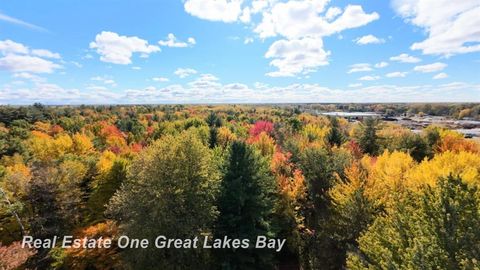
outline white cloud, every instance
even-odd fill
[[[184,4],[184,8],[186,12],[194,16],[198,17],[202,19],[213,21],[222,21],[227,23],[236,22],[242,12],[241,5],[243,0],[214,0],[216,1],[208,0],[187,0]]]
[[[315,71],[318,67],[323,66],[328,64],[328,57],[331,53],[323,48],[323,37],[338,33],[344,30],[359,27],[367,24],[379,18],[378,14],[374,12],[369,14],[364,12],[362,6],[352,5],[348,5],[342,13],[338,8],[330,9],[324,15],[328,0],[300,0],[302,1],[275,2],[270,8],[266,9],[262,12],[262,21],[254,28],[254,32],[258,34],[261,39],[277,36],[281,36],[287,39],[278,40],[273,43],[265,55],[266,58],[274,58],[269,65],[276,67],[277,71],[267,73],[268,76],[280,77],[281,76],[294,76],[300,74],[304,74]]]
[[[0,12],[0,21],[3,21],[18,25],[29,28],[35,30],[45,32],[47,32],[48,31],[44,28],[38,26],[21,20],[7,15]]]
[[[185,78],[189,76],[197,73],[198,72],[194,69],[188,68],[179,68],[173,73],[176,75],[181,78]]]
[[[251,12],[252,14],[256,14],[265,10],[272,1],[258,0],[253,0],[251,3]]]
[[[378,19],[380,16],[375,11],[369,14],[364,12],[362,7],[358,5],[348,5],[338,19],[334,21],[331,25],[335,32],[340,32],[344,30],[349,29],[360,27]]]
[[[61,58],[60,54],[51,52],[51,51],[43,49],[33,49],[31,52],[31,54],[37,56],[45,58],[59,59]]]
[[[269,37],[273,37],[276,36],[275,25],[273,20],[273,16],[272,14],[267,12],[263,12],[262,18],[262,22],[255,27],[254,32],[258,34],[260,38],[264,39]]]
[[[0,69],[8,70],[14,72],[21,72],[44,73],[52,73],[56,69],[61,68],[61,66],[48,60],[43,59],[39,57],[32,56],[26,55],[19,55],[9,54],[0,59]]]
[[[435,79],[443,79],[448,78],[448,74],[442,72],[442,73],[437,74],[432,78]]]
[[[327,11],[325,15],[325,19],[329,21],[333,20],[334,19],[343,12],[342,11],[340,8],[336,7],[330,7]]]
[[[30,87],[12,87],[8,85],[3,85],[0,89],[0,104],[31,104],[35,102],[41,102],[45,104],[97,104],[118,103],[119,99],[122,95],[108,90],[106,87],[98,86],[100,87],[89,86],[81,91],[74,88],[64,88],[59,85],[42,81],[43,82],[36,82]]]
[[[188,38],[187,42],[183,42],[178,40],[177,39],[173,33],[169,33],[167,37],[167,40],[162,40],[158,42],[160,44],[158,45],[170,47],[182,48],[190,46],[192,46],[197,43],[193,37]]]
[[[104,76],[97,76],[89,78],[94,81],[102,81],[106,79],[106,77]]]
[[[20,43],[15,42],[11,40],[0,41],[0,54],[4,55],[0,59],[0,69],[8,70],[13,72],[52,73],[56,69],[60,68],[63,66],[43,58],[61,59],[60,55],[44,49],[35,49],[31,50],[26,46]]]
[[[268,88],[269,85],[265,83],[259,82],[255,82],[254,85],[255,88],[259,89],[263,89]]]
[[[389,64],[386,62],[382,61],[382,62],[377,63],[373,66],[376,68],[383,68],[388,66]]]
[[[35,102],[41,102],[47,104],[136,104],[169,103],[180,104],[203,103],[256,103],[305,102],[309,103],[314,102],[424,102],[480,102],[480,84],[470,84],[462,82],[455,82],[446,84],[406,85],[378,84],[364,87],[358,84],[352,84],[349,89],[330,88],[317,84],[303,84],[297,83],[280,86],[271,86],[256,82],[252,87],[236,82],[225,84],[219,83],[215,76],[209,74],[205,74],[184,85],[174,84],[159,88],[151,86],[136,89],[112,90],[107,87],[91,85],[83,89],[67,89],[57,85],[44,82],[34,83],[33,87],[28,87],[10,84],[0,85],[0,104],[31,104]]]
[[[94,81],[98,81],[108,85],[115,86],[117,85],[115,81],[109,76],[97,76],[90,78],[90,79]]]
[[[477,0],[464,0],[460,1],[442,0],[424,0],[420,1],[406,0],[393,0],[393,6],[396,12],[408,22],[425,30],[428,36],[425,40],[412,44],[411,49],[416,50],[420,50],[425,54],[443,55],[447,56],[480,51],[480,2]]]
[[[367,75],[369,76],[364,76],[360,78],[359,79],[359,80],[364,81],[372,81],[379,80],[380,78],[380,76],[373,76]]]
[[[480,85],[460,83],[445,85],[413,85],[409,86],[389,85],[376,85],[365,87],[356,87],[349,90],[330,88],[315,84],[293,84],[282,86],[271,86],[260,88],[255,87],[251,88],[244,84],[238,83],[231,83],[224,85],[220,84],[199,86],[195,84],[185,86],[179,85],[172,85],[161,88],[148,88],[136,90],[132,89],[125,93],[130,103],[151,103],[155,101],[162,103],[241,103],[254,101],[260,103],[303,102],[413,102],[442,101],[462,101],[474,99],[478,101],[480,97],[471,95],[472,91],[480,91]]]
[[[244,39],[244,44],[249,44],[254,42],[254,39],[249,37],[248,37]]]
[[[116,33],[107,31],[102,31],[101,33],[96,35],[95,41],[90,43],[90,48],[95,49],[100,56],[101,61],[110,63],[126,65],[132,63],[131,58],[134,53],[141,53],[145,57],[152,53],[160,51],[160,47],[153,45],[149,45],[147,41],[134,36],[130,37],[125,36],[121,36]]]
[[[189,37],[187,40],[187,42],[191,44],[191,45],[195,45],[196,44],[196,40],[192,37]]]
[[[74,65],[78,68],[82,68],[84,66],[78,62],[74,61],[69,62]]]
[[[40,77],[36,75],[34,75],[26,72],[22,72],[20,73],[16,73],[12,75],[16,78],[26,79],[30,79]]]
[[[397,56],[390,57],[391,62],[392,61],[396,61],[404,63],[417,63],[421,61],[422,60],[416,57],[412,56],[411,56],[405,53],[403,53]]]
[[[212,74],[201,74],[199,78],[202,80],[214,81],[218,81],[220,79]]]
[[[387,73],[385,76],[389,78],[400,78],[407,77],[405,76],[409,73],[407,72],[390,72],[392,73]]]
[[[51,52],[51,51],[44,49],[33,49],[31,50],[26,46],[20,43],[15,42],[11,40],[3,40],[5,41],[0,41],[0,53],[4,55],[9,54],[29,54],[33,56],[36,56],[44,58],[60,59],[61,58],[60,54]]]
[[[5,41],[0,41],[0,53],[2,53],[4,55],[12,53],[17,54],[27,54],[30,52],[29,51],[28,47],[20,43],[15,42],[11,40],[3,40]]]
[[[437,62],[435,63],[426,65],[416,66],[415,65],[414,70],[419,72],[426,73],[437,72],[442,70],[447,67],[447,64],[439,62]]]
[[[216,89],[220,89],[221,85],[218,81],[219,79],[215,76],[211,74],[201,74],[199,77],[192,81],[186,84],[190,87],[195,90],[210,91]]]
[[[104,91],[108,90],[108,88],[104,86],[90,85],[92,86],[87,86],[86,89],[96,91]]]
[[[239,18],[241,22],[245,23],[249,23],[251,20],[251,12],[249,7],[245,7],[247,8],[244,8],[240,17]]]
[[[186,11],[192,15],[204,19],[213,21],[234,22],[239,21],[249,25],[253,31],[263,40],[267,38],[278,36],[282,38],[274,42],[265,54],[265,58],[272,58],[270,65],[276,68],[276,71],[269,72],[265,75],[274,77],[287,76],[295,76],[315,71],[319,67],[328,64],[327,56],[331,53],[323,48],[323,37],[339,33],[345,30],[363,26],[379,18],[379,14],[375,12],[366,13],[360,5],[347,5],[343,10],[338,7],[331,7],[327,9],[327,5],[331,0],[301,0],[284,2],[273,0],[254,0],[242,7],[244,0],[186,0],[184,6]],[[251,43],[252,39],[248,38],[244,40],[245,44]],[[257,17],[261,17],[260,22],[252,21]],[[256,14],[261,14],[261,16],[251,16]]]
[[[350,66],[350,70],[347,73],[363,72],[372,71],[371,65],[367,63],[360,63],[358,64],[354,64]]]
[[[319,14],[324,12],[328,0],[317,0],[313,1],[303,0],[299,1],[279,2],[274,5],[270,11],[265,11],[261,22],[254,30],[262,38],[270,37],[280,35],[292,39],[310,36],[315,36],[319,37],[328,36],[342,31],[347,29],[356,28],[367,24],[379,18],[379,15],[375,12],[368,14],[364,12],[362,7],[357,5],[348,5],[340,16],[339,16],[332,22],[328,22],[327,19]]]
[[[359,87],[362,86],[362,83],[351,83],[353,84],[349,84],[348,87],[353,88]]]
[[[356,43],[356,44],[360,45],[375,44],[380,44],[385,43],[385,40],[383,39],[381,39],[375,36],[370,34],[371,35],[366,35],[361,37],[354,40]]]
[[[30,80],[34,82],[44,82],[45,80],[46,79],[41,77],[37,75],[36,75],[26,72],[20,72],[22,73],[17,73],[13,74],[13,77],[16,78],[21,79],[25,79]]]
[[[164,77],[156,77],[152,78],[153,81],[160,82],[168,82],[169,80],[168,78]]]
[[[270,65],[276,67],[277,71],[267,73],[266,76],[277,77],[294,76],[299,73],[306,74],[315,71],[317,67],[321,66],[328,65],[328,58],[330,52],[324,51],[322,38],[304,38],[303,39],[287,40],[279,40],[274,42],[267,51],[265,55],[266,58],[275,58],[270,63]]]

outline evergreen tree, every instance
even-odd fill
[[[209,131],[209,146],[210,148],[214,148],[218,143],[218,129],[214,127],[211,127]]]
[[[251,147],[242,142],[234,142],[231,146],[229,156],[226,164],[218,201],[219,216],[215,228],[215,236],[220,239],[227,235],[229,238],[250,239],[250,249],[227,249],[217,250],[217,259],[221,269],[241,270],[246,269],[273,269],[273,250],[262,250],[252,248],[258,235],[265,236],[269,238],[274,238],[276,234],[273,218],[273,214],[276,201],[276,188],[274,180],[270,173],[268,163]]]
[[[217,116],[215,112],[211,111],[205,120],[209,127],[218,127],[222,126],[222,120],[221,118]]]
[[[434,156],[437,144],[441,141],[440,130],[440,128],[436,126],[430,126],[426,128],[422,131],[422,133],[423,137],[427,145],[427,153],[428,157],[432,158]]]
[[[336,117],[330,117],[330,121],[331,127],[329,132],[327,136],[327,140],[331,147],[332,146],[339,146],[343,143],[345,139],[339,127],[339,125],[338,121]]]
[[[406,136],[403,136],[400,142],[399,149],[408,152],[415,160],[419,162],[423,160],[424,158],[428,156],[428,146],[426,142],[420,135],[416,134],[410,134]]]
[[[66,233],[68,232],[68,221],[64,219],[58,197],[60,192],[55,184],[48,180],[48,171],[43,169],[35,171],[35,175],[32,179],[26,199],[30,205],[29,228],[29,235],[33,236],[36,239],[50,239],[56,236],[60,238]],[[51,261],[48,255],[49,249],[45,248],[40,248],[32,258],[30,258],[26,265],[26,269],[50,269],[49,265]]]
[[[222,126],[222,120],[221,118],[217,116],[215,112],[211,111],[207,117],[206,117],[205,121],[208,125],[210,129],[209,130],[210,135],[209,138],[209,144],[210,148],[214,148],[218,143],[218,128]]]
[[[363,152],[372,156],[377,155],[379,150],[378,137],[376,133],[378,124],[377,120],[376,120],[372,118],[366,118],[362,124],[363,128],[363,133],[361,137],[360,138],[359,143]]]
[[[55,236],[61,236],[65,229],[65,221],[62,217],[60,208],[57,201],[58,188],[48,180],[48,174],[47,170],[42,169],[36,171],[34,176],[30,184],[29,191],[27,195],[27,200],[31,206],[30,212],[31,211],[29,220],[31,235],[37,238],[43,239]]]
[[[342,265],[344,261],[344,255],[340,245],[334,238],[328,224],[331,224],[331,212],[330,197],[328,193],[336,181],[336,175],[344,175],[343,171],[346,165],[349,161],[349,155],[343,152],[329,152],[322,148],[310,148],[301,154],[300,165],[306,180],[307,196],[305,215],[305,223],[309,233],[305,237],[301,252],[302,267],[305,269],[339,269]]]

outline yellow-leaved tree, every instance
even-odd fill
[[[264,157],[270,158],[273,156],[275,149],[275,142],[273,138],[269,136],[266,132],[261,132],[259,135],[251,139],[249,142],[253,144],[260,152]]]
[[[218,145],[222,146],[224,148],[237,139],[237,137],[228,127],[224,126],[218,128],[217,141]]]
[[[303,150],[309,147],[317,147],[321,148],[326,146],[326,137],[329,133],[330,129],[328,125],[322,126],[317,125],[313,124],[307,124],[302,130],[300,134],[302,135],[299,139],[299,144],[301,149]]]
[[[472,140],[465,139],[463,134],[450,130],[440,130],[440,140],[437,144],[435,148],[436,152],[441,153],[448,151],[459,152],[465,152],[480,153],[480,145]]]
[[[398,194],[400,194],[408,188],[408,173],[416,164],[412,157],[407,153],[395,151],[393,152],[386,151],[377,158],[369,168],[368,176],[366,185],[365,194],[368,198],[372,200],[378,205],[383,205],[388,206],[390,202],[392,202]],[[372,163],[372,158],[368,158]]]
[[[81,155],[86,154],[92,151],[94,147],[92,142],[90,138],[86,135],[81,133],[77,133],[72,136],[73,143],[73,149],[76,154],[80,154]]]
[[[55,138],[49,135],[39,131],[32,131],[32,136],[28,142],[29,148],[32,154],[37,160],[42,161],[50,161],[59,158],[64,155],[73,151],[74,142],[71,137],[67,134],[58,134]]]
[[[410,186],[419,189],[424,183],[433,187],[440,177],[446,177],[450,175],[459,176],[464,182],[480,186],[480,155],[469,152],[459,152],[457,153],[448,151],[436,155],[430,160],[421,162],[418,166],[409,173],[408,177]]]

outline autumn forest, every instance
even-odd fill
[[[367,117],[359,119],[326,116],[315,112],[325,110],[362,110],[392,116],[438,115],[454,119],[478,119],[480,106],[472,104],[434,105],[407,104],[399,105],[332,105],[312,109],[302,105],[154,105],[116,106],[47,106],[37,104],[23,107],[0,106],[0,269],[230,269],[480,269],[480,142],[444,126],[433,124],[415,132],[393,121]],[[121,235],[152,240],[159,235],[183,239],[196,237],[254,239],[260,236],[286,240],[280,251],[266,248],[175,249],[143,248],[119,248],[117,241]],[[21,245],[25,235],[40,239],[65,236],[111,239],[113,244],[111,248],[28,248]]]

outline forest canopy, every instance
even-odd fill
[[[466,138],[461,134],[442,125],[431,125],[415,132],[397,123],[374,118],[350,119],[320,115],[315,110],[371,111],[391,116],[427,114],[459,119],[478,119],[480,106],[473,104],[376,104],[250,105],[68,106],[47,106],[37,104],[27,107],[0,107],[0,269],[9,269],[337,269],[480,269],[480,145],[478,139]],[[120,235],[151,239],[161,234],[173,238],[189,238],[201,236],[253,239],[260,235],[287,240],[280,252],[269,249],[122,249],[115,244]],[[101,237],[114,240],[110,249],[54,248],[22,248],[20,244],[24,235],[44,239],[54,236]]]

